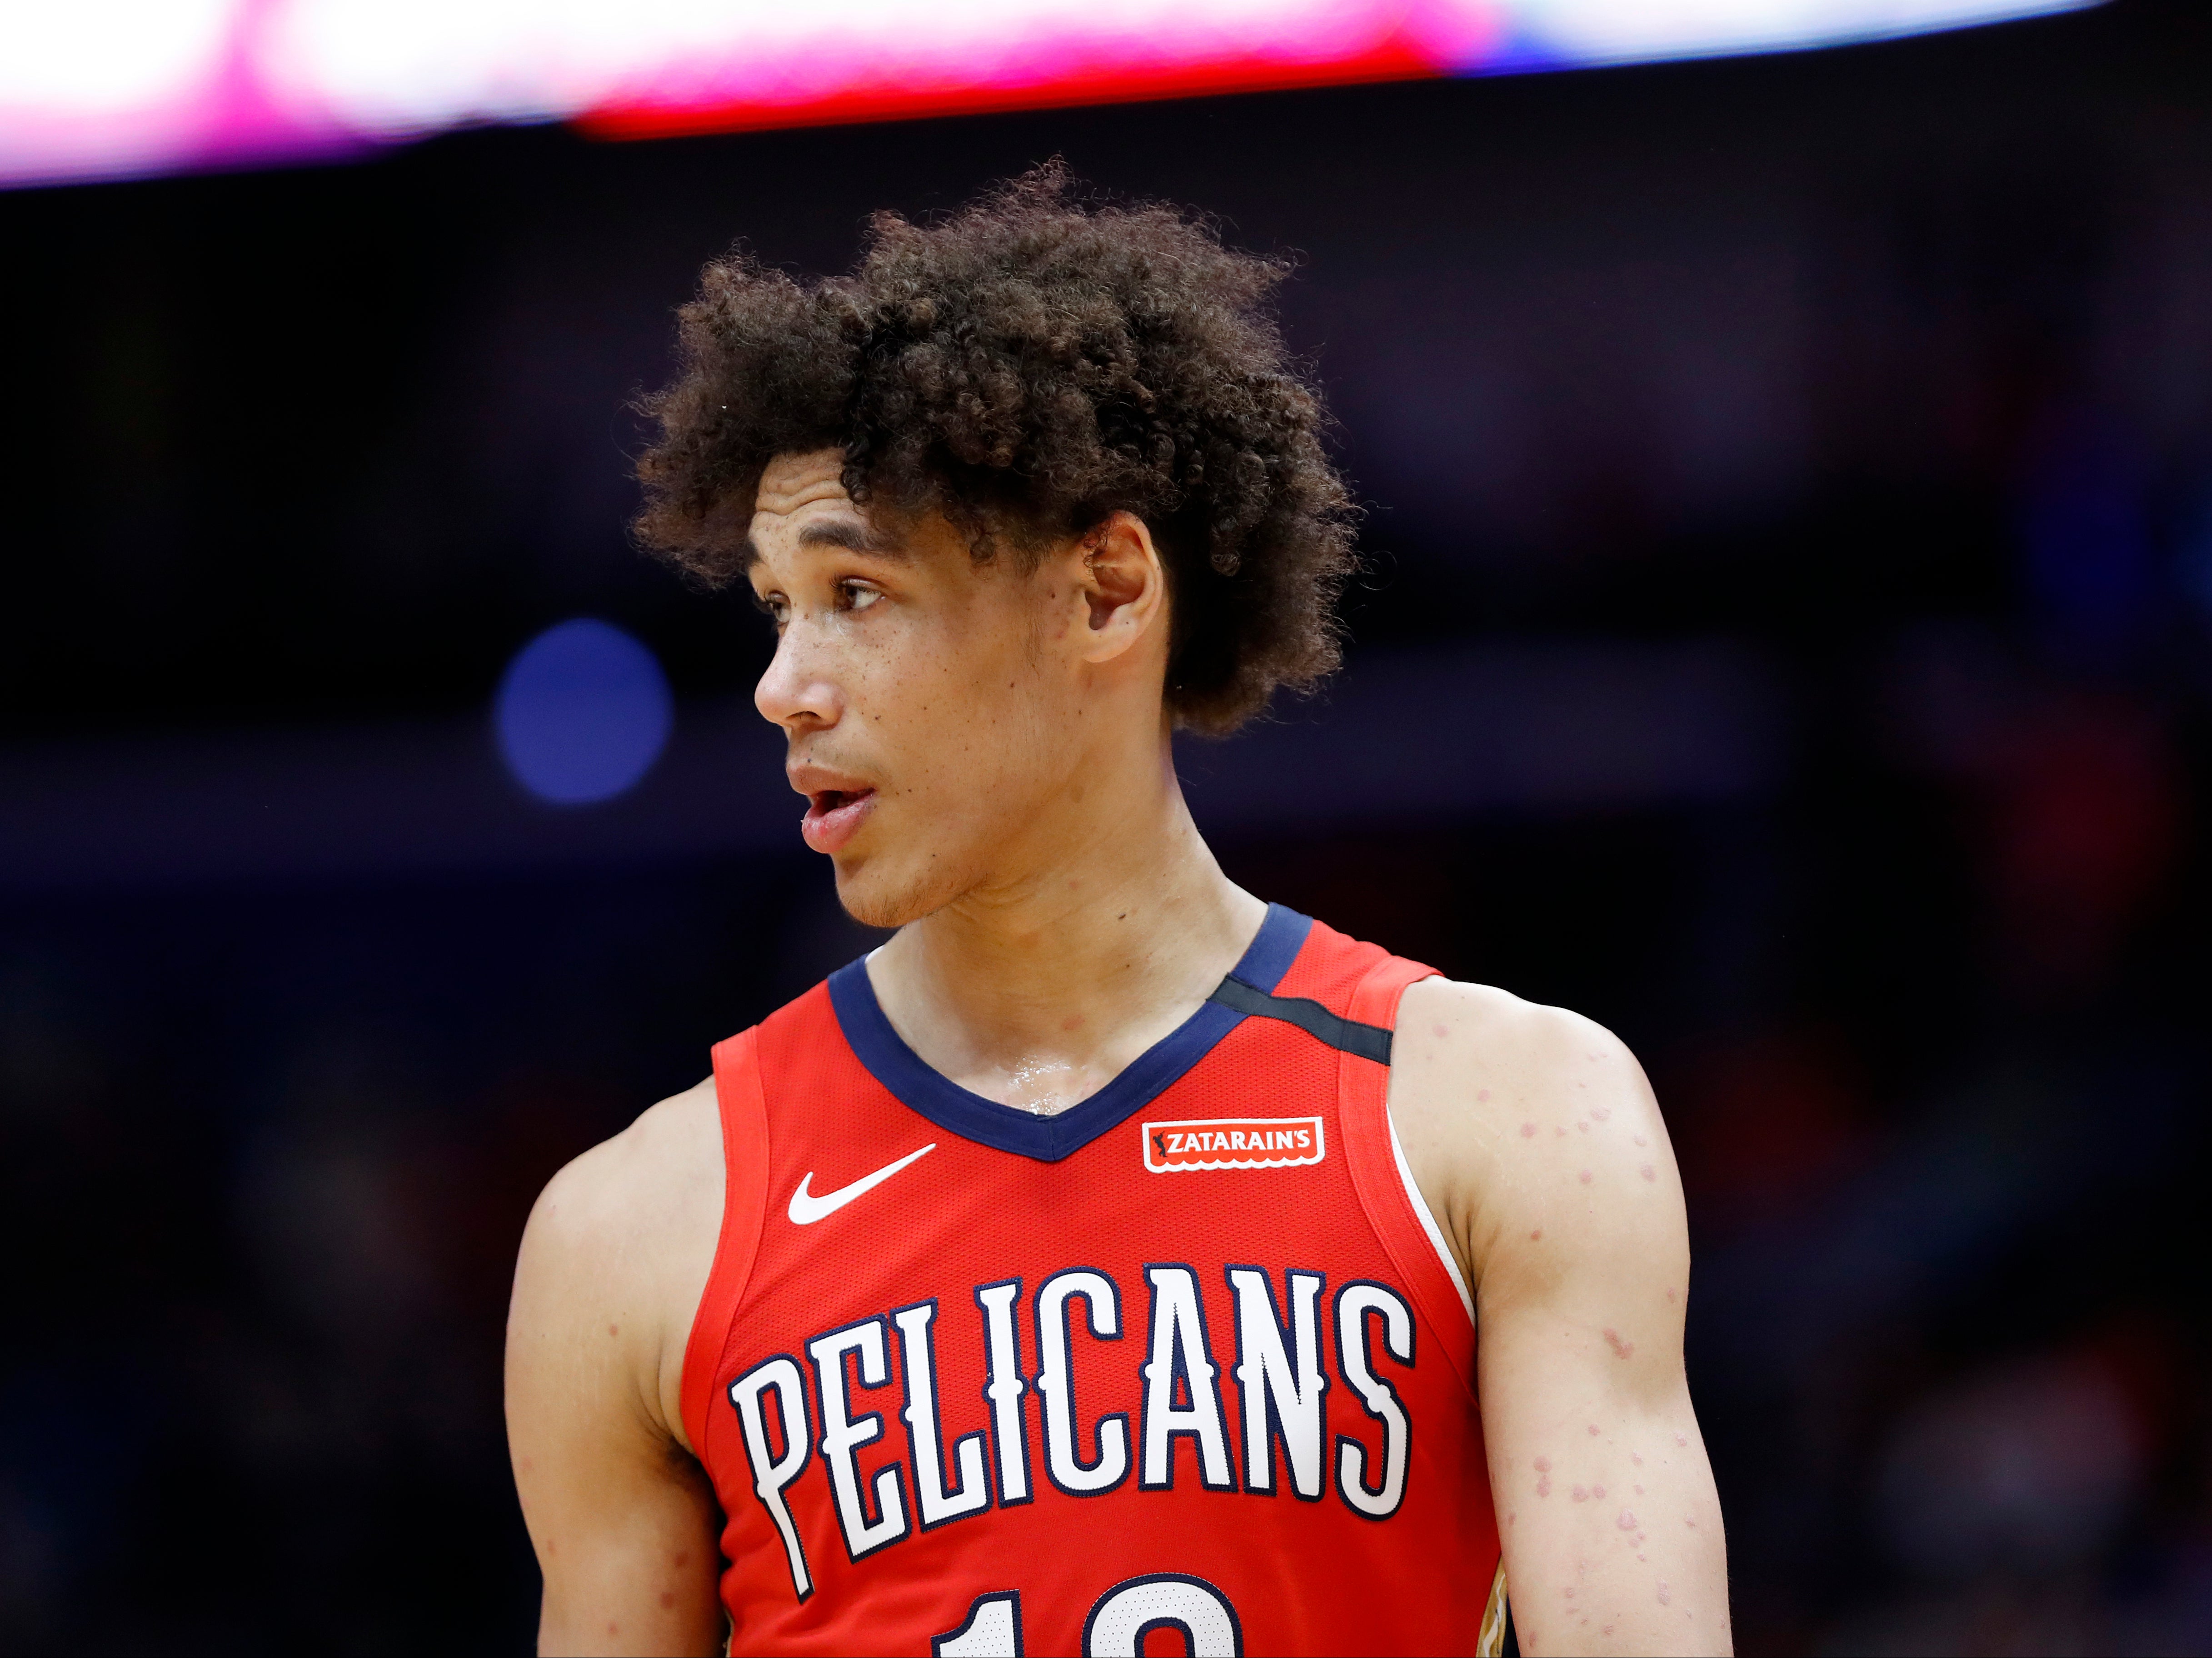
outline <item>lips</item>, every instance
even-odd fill
[[[866,787],[855,789],[825,789],[808,793],[809,806],[801,821],[802,835],[809,847],[818,853],[834,855],[847,845],[872,811],[878,797],[875,789]]]

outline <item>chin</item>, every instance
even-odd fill
[[[864,926],[884,930],[895,929],[934,912],[957,896],[957,884],[900,872],[879,858],[854,860],[849,865],[841,862],[836,867],[836,890],[840,903],[851,918]]]

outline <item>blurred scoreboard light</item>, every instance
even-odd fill
[[[1790,49],[1922,32],[2077,9],[2097,0],[0,0],[0,184],[27,184],[337,156],[468,124],[568,121],[602,137],[637,137]]]

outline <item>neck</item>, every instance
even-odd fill
[[[970,1091],[1035,1112],[1054,1113],[1088,1097],[1197,1008],[1242,955],[1265,915],[1265,905],[1230,882],[1198,834],[1176,779],[1165,738],[1141,770],[1083,792],[1090,803],[1115,802],[1071,823],[1041,824],[1035,839],[1055,853],[905,927],[870,960],[869,974],[887,1017],[923,1060]]]

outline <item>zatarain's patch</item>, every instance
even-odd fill
[[[1212,1169],[1285,1168],[1317,1163],[1324,1159],[1325,1142],[1321,1116],[1283,1119],[1239,1118],[1142,1123],[1145,1166],[1158,1173]]]

